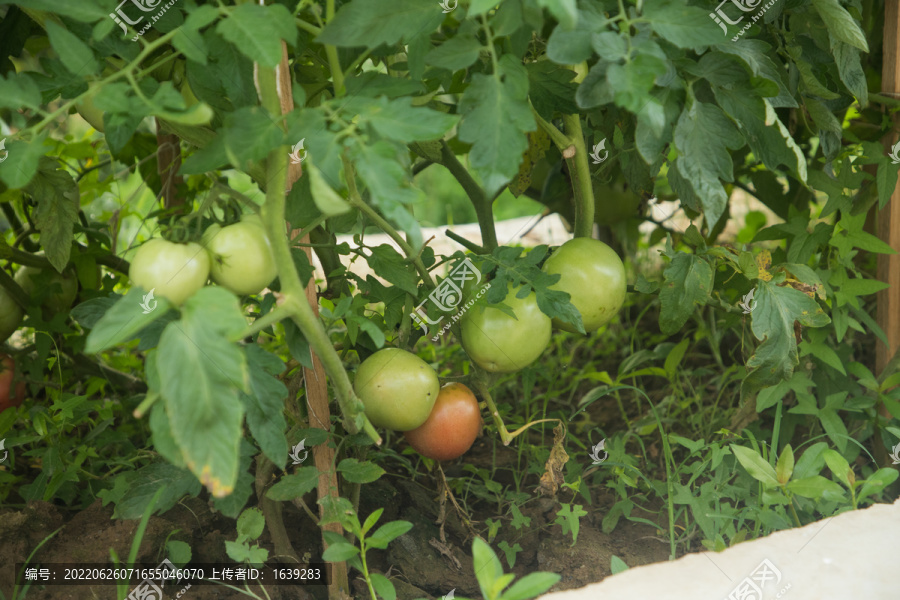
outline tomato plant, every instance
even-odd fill
[[[374,425],[398,431],[407,431],[417,428],[428,419],[440,390],[438,378],[433,369],[422,359],[407,351],[395,348],[384,348],[362,362],[356,374],[354,386],[365,407],[366,414]]]
[[[206,284],[210,269],[210,260],[204,248],[197,243],[179,244],[156,238],[148,241],[139,248],[132,261],[129,276],[134,284],[148,291],[155,289],[157,294],[168,299],[175,305],[179,305]]]
[[[441,388],[430,414],[425,422],[415,429],[404,432],[404,437],[416,451],[426,457],[436,460],[451,460],[459,457],[470,449],[481,429],[482,421],[477,399],[468,387],[460,383],[448,383]]]
[[[259,218],[254,215],[244,217],[241,222],[223,227],[212,225],[205,232],[201,243],[206,247],[210,254],[210,274],[213,281],[237,294],[257,294],[272,282],[277,274],[275,263],[271,247]]]
[[[360,488],[405,459],[392,449],[399,437],[375,428],[403,431],[427,454],[450,456],[469,438],[469,427],[433,427],[461,433],[453,448],[416,431],[441,415],[441,377],[471,385],[489,410],[488,434],[519,443],[519,456],[550,456],[538,482],[550,497],[563,487],[588,497],[601,485],[620,495],[609,519],[631,513],[636,472],[667,471],[648,487],[663,496],[671,551],[701,537],[715,546],[741,539],[745,513],[770,526],[833,510],[834,505],[765,494],[768,504],[727,519],[700,519],[727,510],[723,502],[690,495],[733,476],[735,452],[723,458],[727,475],[679,477],[673,440],[690,450],[738,423],[775,455],[796,429],[826,438],[855,465],[859,449],[883,451],[898,430],[893,356],[900,329],[883,332],[869,298],[887,285],[873,280],[893,251],[872,227],[878,210],[893,202],[899,166],[885,151],[900,103],[889,94],[873,94],[881,65],[880,1],[783,0],[752,21],[733,1],[714,9],[678,0],[463,0],[457,3],[358,0],[216,4],[176,2],[157,20],[136,1],[110,11],[93,0],[54,4],[12,0],[0,5],[0,210],[0,334],[51,408],[36,405],[28,423],[0,423],[45,448],[81,431],[130,429],[136,450],[109,469],[89,465],[96,453],[87,434],[79,452],[48,450],[41,479],[24,472],[21,499],[69,502],[102,494],[126,518],[139,517],[159,491],[159,512],[207,491],[218,512],[235,518],[254,495],[277,544],[289,539],[275,502],[297,501],[318,486],[322,529],[350,528],[361,543],[388,544],[358,520]],[[79,275],[81,282],[101,264],[98,286],[82,286],[82,303],[49,318],[30,310],[26,329],[10,338],[28,306],[28,281],[6,275],[24,267]],[[621,413],[617,466],[579,473],[563,448],[597,433],[597,407],[612,393]],[[534,244],[521,224],[497,226],[499,218],[553,219],[559,213],[573,239]],[[329,529],[320,542],[363,572],[373,594],[392,597],[392,586]],[[715,411],[742,404],[764,415],[727,420]],[[76,109],[97,129],[86,133],[63,118]],[[567,504],[563,524],[576,533],[578,508]],[[333,597],[350,589],[346,573],[334,578]],[[542,469],[532,461],[515,478],[518,485]],[[663,455],[638,465],[636,445]],[[640,396],[651,378],[665,379],[665,388]],[[318,459],[301,465],[301,439]],[[92,483],[75,491],[73,478],[86,471]],[[150,290],[174,306],[155,311]],[[478,221],[474,237],[454,224]],[[248,210],[261,214],[220,228]],[[713,385],[715,403],[699,398]],[[675,511],[677,501],[703,510]],[[430,238],[446,233],[452,248]],[[571,365],[602,351],[590,365]],[[472,397],[462,395],[472,423]],[[844,412],[864,423],[843,424]]]
[[[6,354],[0,354],[0,413],[9,408],[19,407],[24,402],[26,391],[26,387],[25,382],[20,381],[13,385],[15,374],[15,362],[12,357]]]
[[[560,274],[560,280],[552,288],[569,293],[571,302],[580,313],[584,329],[588,332],[594,331],[612,319],[624,303],[626,292],[626,273],[622,261],[610,247],[601,241],[587,238],[576,238],[568,241],[554,251],[544,264],[543,270],[549,274]],[[555,319],[554,326],[573,332],[577,331],[571,324]]]

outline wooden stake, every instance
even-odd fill
[[[331,426],[329,401],[325,371],[319,357],[312,351],[313,369],[304,368],[305,388],[309,417],[309,426],[329,431]],[[320,499],[326,496],[339,497],[339,492],[337,476],[334,468],[335,450],[327,444],[320,444],[312,447],[314,462],[319,474],[317,491]],[[283,53],[278,72],[278,87],[282,113],[287,114],[294,109],[289,62],[286,43],[282,42]],[[332,581],[329,587],[329,600],[345,600],[350,598],[348,571],[346,562],[332,563]],[[287,180],[286,192],[290,192],[292,186],[302,175],[302,164],[290,162]],[[318,298],[314,278],[311,278],[305,289],[308,302],[318,316]],[[343,535],[342,526],[337,522],[322,526],[323,531],[331,531]],[[311,246],[302,246],[311,265],[313,261]],[[302,244],[309,244],[309,234],[300,239]],[[319,504],[319,516],[323,517],[323,507]],[[323,537],[323,549],[327,547]]]

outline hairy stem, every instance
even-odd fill
[[[594,212],[595,206],[587,151],[585,146],[580,117],[577,113],[563,116],[566,132],[570,140],[574,143],[575,149],[574,157],[566,158],[574,194],[575,214],[574,237],[593,237]]]
[[[483,190],[459,161],[446,142],[441,140],[441,164],[446,167],[463,188],[473,205],[475,209],[482,236],[482,246],[489,252],[498,246],[492,210],[492,203]]]

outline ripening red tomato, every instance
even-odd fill
[[[460,383],[449,383],[441,388],[428,419],[418,428],[403,433],[405,437],[412,447],[425,457],[437,460],[452,460],[462,455],[470,449],[481,427],[481,415],[476,397],[468,387]]]
[[[0,413],[8,408],[21,406],[25,398],[26,390],[25,382],[19,381],[13,389],[13,381],[15,370],[15,362],[11,356],[4,354],[0,354]]]

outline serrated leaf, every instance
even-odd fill
[[[713,272],[709,263],[704,259],[693,254],[678,253],[664,272],[664,281],[660,293],[661,308],[659,321],[661,331],[667,335],[675,334],[684,325],[697,308],[704,306],[708,301],[713,282]]]
[[[371,49],[383,44],[392,45],[402,40],[408,41],[421,32],[431,33],[440,23],[444,16],[437,6],[416,0],[394,0],[388,3],[378,0],[354,0],[353,2],[345,3],[316,39],[317,43],[345,47],[353,47],[364,46]]]
[[[751,329],[756,339],[762,342],[747,362],[748,374],[742,385],[742,397],[754,393],[761,388],[791,377],[795,366],[799,363],[797,344],[794,328],[795,320],[806,327],[822,327],[831,321],[818,304],[807,295],[790,287],[782,287],[767,281],[758,280],[754,300],[758,303],[751,314]]]
[[[427,107],[412,107],[412,98],[406,97],[391,100],[385,97],[374,98],[357,97],[341,103],[342,110],[359,118],[360,123],[366,123],[372,126],[379,135],[385,138],[405,143],[439,139],[458,122],[459,116],[445,114]]]
[[[536,111],[546,120],[552,119],[554,112],[558,111],[562,114],[573,114],[579,111],[574,101],[577,85],[571,80],[576,76],[573,71],[560,68],[549,61],[541,61],[526,64],[529,82],[529,97]],[[540,127],[538,131],[544,131]]]
[[[527,147],[526,133],[535,129],[536,125],[527,102],[528,84],[527,71],[512,55],[504,54],[499,62],[499,73],[495,76],[476,74],[460,100],[459,109],[463,116],[459,129],[459,140],[472,144],[469,156],[473,170],[480,176],[486,194],[491,197],[517,173],[521,156]]]
[[[181,320],[169,324],[160,338],[158,364],[162,394],[172,425],[172,432],[188,466],[215,497],[224,497],[231,493],[237,481],[242,424],[244,411],[238,392],[248,391],[248,374],[245,356],[238,345],[229,341],[227,335],[234,332],[236,322],[244,323],[237,298],[221,288],[209,287],[200,290],[186,301]]]
[[[251,394],[240,393],[246,412],[247,426],[262,451],[279,469],[283,469],[286,463],[288,454],[288,445],[285,435],[286,423],[284,415],[284,401],[288,396],[287,387],[273,375],[283,372],[285,364],[277,356],[267,353],[255,344],[249,344],[245,350],[250,377]]]
[[[265,519],[261,510],[257,508],[249,508],[241,513],[237,520],[236,529],[238,536],[246,539],[255,540],[261,535],[265,527]]]
[[[57,162],[47,156],[40,160],[39,170],[24,189],[37,201],[37,207],[33,213],[36,227],[40,230],[40,242],[47,258],[58,272],[62,272],[69,260],[74,233],[74,225],[78,219],[78,213],[80,206],[80,197],[78,185],[69,173],[59,168]]]
[[[127,479],[128,483],[124,495],[116,504],[113,518],[128,519],[138,519],[142,517],[151,500],[160,488],[164,490],[158,499],[152,511],[156,514],[160,514],[172,508],[180,498],[186,495],[195,496],[200,493],[200,486],[197,480],[189,471],[164,463],[153,463],[137,470]]]
[[[171,306],[166,299],[162,297],[156,298],[156,309],[146,314],[141,305],[147,292],[139,287],[133,287],[122,297],[110,307],[94,325],[86,340],[85,352],[91,354],[103,351],[126,341],[154,321],[162,317]]]
[[[81,39],[58,22],[47,18],[44,24],[50,43],[64,65],[73,75],[82,76],[96,74],[99,70],[99,65],[92,51]]]
[[[262,6],[252,3],[240,4],[222,21],[216,26],[216,31],[224,38],[235,45],[245,56],[264,67],[273,68],[279,64],[282,54],[282,39],[291,45],[295,44],[297,33],[293,17],[283,5],[277,4]]]
[[[859,25],[845,8],[839,4],[837,0],[812,0],[812,4],[823,20],[831,36],[835,39],[848,44],[864,52],[868,52],[869,48],[864,34]]]
[[[664,0],[649,0],[644,4],[643,18],[649,21],[652,29],[663,38],[679,47],[695,49],[704,46],[717,44],[722,42],[723,36],[721,29],[711,19],[707,10],[680,2],[668,2]]]
[[[302,496],[316,488],[318,484],[318,470],[312,466],[299,468],[295,473],[285,476],[267,491],[266,496],[272,500],[281,501],[289,501]]]
[[[244,107],[228,115],[225,119],[221,135],[224,145],[225,152],[232,164],[239,168],[246,168],[248,161],[265,159],[273,147],[277,147],[282,143],[283,133],[279,127],[277,121],[273,120],[267,111],[260,107]]]
[[[729,150],[739,148],[744,142],[735,127],[721,109],[711,104],[695,101],[690,108],[686,107],[680,116],[674,132],[675,145],[682,154],[676,161],[679,172],[689,184],[700,201],[707,222],[711,228],[725,212],[728,196],[720,180],[733,181],[733,164]]]

